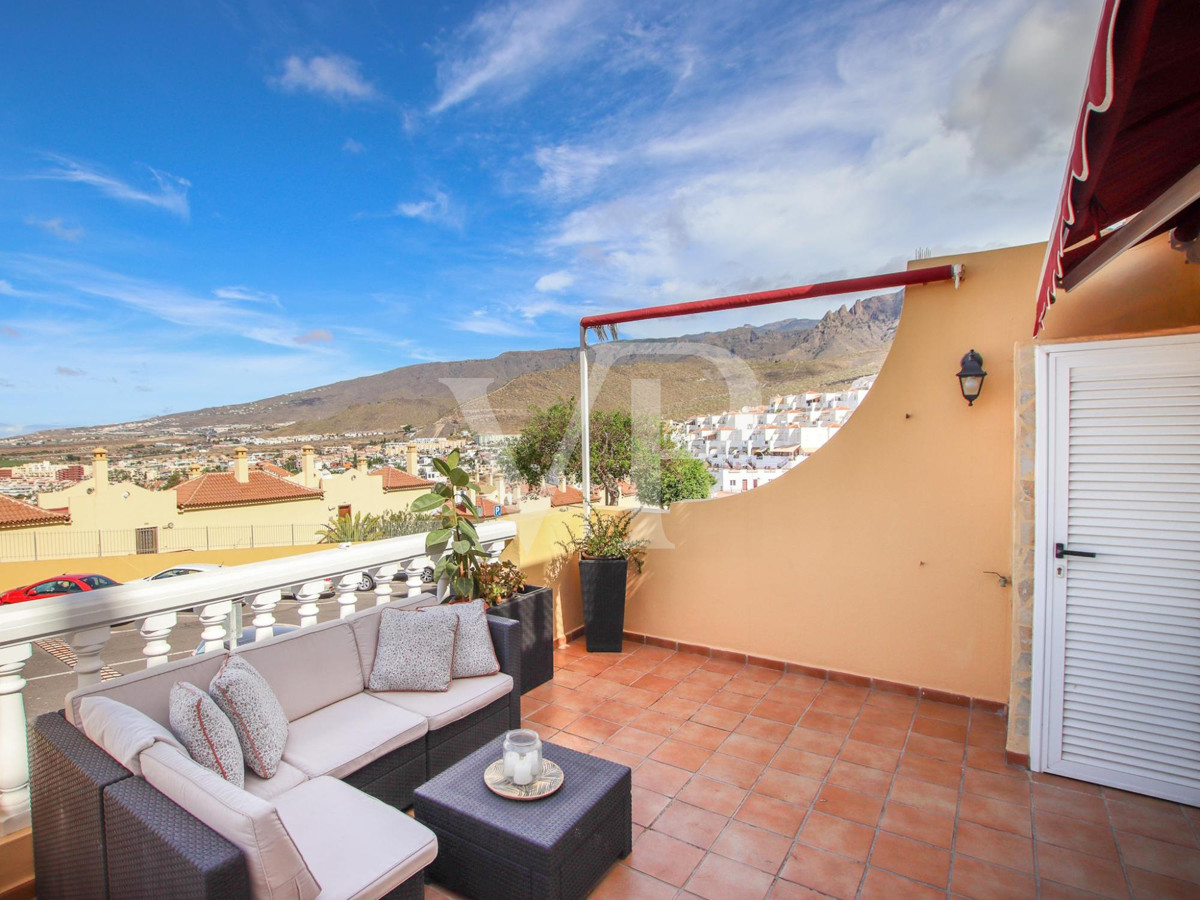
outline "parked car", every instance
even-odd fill
[[[189,564],[172,567],[141,579],[143,581],[157,581],[169,578],[206,571],[211,571],[221,568],[220,564],[200,563],[189,563]]]
[[[333,580],[329,577],[322,579],[314,579],[322,582],[322,586],[320,592],[320,597],[325,598],[332,597],[335,593]],[[282,590],[282,596],[287,599],[296,599],[298,594],[306,582],[302,582],[293,585]]]
[[[12,589],[0,595],[0,604],[9,604],[74,593],[95,590],[120,584],[107,576],[91,573],[84,574],[62,574],[28,585]]]

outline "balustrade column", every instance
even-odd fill
[[[68,641],[76,656],[74,671],[77,677],[77,686],[81,688],[100,683],[102,670],[105,664],[100,655],[111,634],[111,627],[105,625],[71,634]]]
[[[448,596],[450,588],[450,581],[449,574],[443,574],[443,576],[437,580],[435,595],[439,603],[445,602]],[[453,552],[449,542],[440,556],[441,559],[445,559],[451,556]]]
[[[26,682],[22,675],[23,668],[32,654],[32,645],[27,643],[0,648],[0,836],[29,826],[29,776],[26,720],[23,693]]]
[[[421,594],[424,588],[423,572],[425,568],[434,566],[433,560],[426,556],[413,559],[407,568],[407,596],[411,598]]]
[[[201,634],[202,644],[199,652],[205,653],[224,649],[224,644],[228,633],[227,624],[232,612],[232,602],[228,600],[205,605],[198,609],[199,622],[205,627]]]
[[[274,613],[278,604],[281,600],[281,593],[279,589],[262,592],[255,595],[251,603],[251,609],[255,614],[252,623],[255,628],[255,641],[263,640],[273,636],[276,621]]]
[[[303,584],[295,597],[300,603],[298,611],[300,618],[300,627],[305,628],[316,624],[319,610],[317,602],[324,587],[324,581],[311,581]]]
[[[171,647],[167,640],[173,627],[177,625],[177,612],[168,612],[147,617],[140,623],[139,630],[145,642],[142,652],[146,659],[147,668],[167,663]]]
[[[488,543],[485,548],[491,562],[498,562],[506,546],[506,542],[501,540]]]
[[[343,575],[335,589],[337,593],[337,602],[339,606],[339,617],[344,619],[355,612],[357,599],[356,592],[362,581],[362,572],[354,572]]]
[[[374,591],[376,599],[376,605],[384,605],[392,599],[393,590],[391,584],[399,570],[399,566],[395,564],[386,564],[377,571],[375,577],[376,585]]]

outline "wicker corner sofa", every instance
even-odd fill
[[[427,844],[403,867],[392,866],[389,879],[349,871],[372,844],[387,844],[387,828],[424,829],[408,816],[388,811],[411,807],[414,789],[503,732],[520,726],[520,622],[488,616],[488,625],[500,667],[498,675],[454,680],[446,693],[367,691],[383,606],[235,649],[268,680],[288,717],[291,728],[278,775],[266,780],[247,772],[248,803],[273,805],[315,881],[321,897],[423,897],[423,868],[433,859]],[[175,766],[179,752],[159,742],[141,752],[140,761],[120,760],[122,739],[99,735],[103,748],[82,731],[81,706],[89,697],[105,697],[130,706],[166,727],[169,690],[179,680],[206,686],[228,655],[223,651],[184,659],[69,693],[64,710],[37,718],[31,740],[31,789],[35,871],[39,898],[80,897],[246,898],[266,894],[252,853],[203,822],[205,798],[153,783],[149,757],[158,756]],[[203,769],[220,783],[214,791],[242,791]]]

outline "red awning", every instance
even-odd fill
[[[1034,336],[1040,331],[1046,311],[1066,278],[1112,237],[1102,231],[1140,212],[1200,165],[1200,8],[1194,0],[1106,0],[1039,286]],[[1173,228],[1186,213],[1178,213],[1142,231],[1140,240]]]
[[[782,289],[637,309],[585,317],[580,320],[581,328],[586,329],[643,320],[750,307],[801,299],[855,293],[950,280],[961,274],[961,268],[952,264],[843,280],[812,284]]]

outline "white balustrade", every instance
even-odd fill
[[[393,590],[390,584],[401,568],[395,562],[380,567],[375,574],[375,581],[376,585],[374,591],[377,605],[384,605],[392,599]]]
[[[353,572],[343,576],[340,580],[335,589],[337,593],[337,602],[339,606],[339,618],[345,618],[355,612],[357,598],[356,593],[362,581],[362,572]]]
[[[301,628],[308,627],[316,624],[319,611],[317,602],[324,587],[324,581],[311,581],[303,584],[295,596],[300,603],[298,610]]]
[[[499,540],[488,543],[485,548],[491,562],[498,562],[505,548],[507,541]]]
[[[23,668],[32,654],[32,644],[25,643],[0,648],[0,836],[29,825],[29,773],[26,740],[26,718],[24,709],[23,692],[26,682],[22,675]]]
[[[200,623],[204,626],[201,636],[202,643],[199,652],[206,653],[224,649],[224,644],[228,634],[227,624],[232,612],[232,601],[226,600],[201,606],[197,611]]]
[[[432,568],[435,562],[427,556],[421,556],[412,560],[407,569],[407,596],[411,598],[416,596],[423,592],[424,579],[422,574],[426,568]]]
[[[251,603],[251,610],[255,613],[252,623],[255,628],[254,640],[259,641],[273,636],[276,621],[274,613],[282,598],[282,593],[278,588],[256,594]]]
[[[74,671],[77,677],[77,684],[80,688],[99,683],[104,663],[100,656],[111,634],[111,625],[102,625],[95,628],[88,629],[71,634],[68,641],[76,656]]]
[[[169,612],[147,617],[143,620],[138,628],[145,642],[142,652],[146,659],[147,668],[167,663],[171,647],[167,639],[170,635],[171,629],[177,625],[177,612]]]

